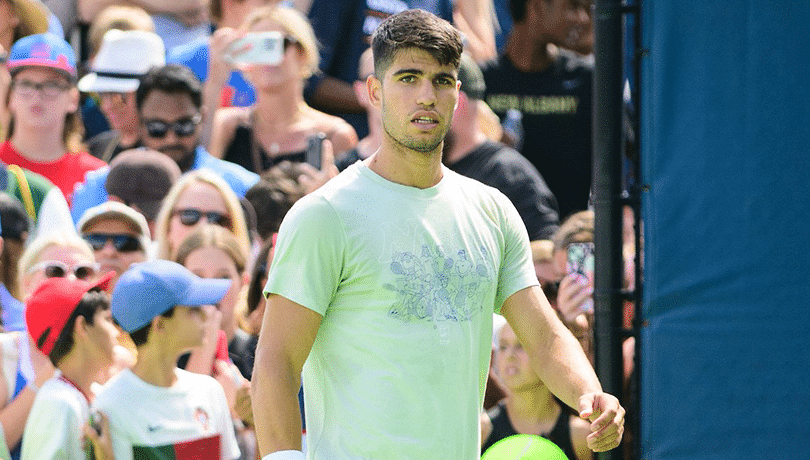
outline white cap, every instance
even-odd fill
[[[80,79],[77,86],[81,92],[105,92],[126,93],[135,91],[139,85],[140,77],[145,74],[153,67],[165,65],[165,47],[162,39],[156,33],[138,30],[124,31],[114,29],[105,33],[99,50],[91,66],[92,72]]]

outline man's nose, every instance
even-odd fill
[[[436,91],[433,85],[430,81],[425,80],[419,87],[419,91],[418,95],[417,102],[420,106],[427,107],[433,107],[436,102]]]

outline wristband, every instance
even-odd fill
[[[263,457],[262,460],[305,460],[306,458],[303,452],[296,450],[284,450],[274,452]]]

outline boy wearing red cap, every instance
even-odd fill
[[[39,390],[26,423],[22,444],[22,459],[85,459],[84,430],[90,415],[90,388],[96,377],[113,363],[113,349],[117,342],[118,330],[113,323],[109,297],[104,291],[113,273],[94,283],[72,278],[49,278],[42,283],[27,301],[25,314],[28,330],[36,345],[58,370]]]

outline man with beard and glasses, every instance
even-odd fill
[[[258,175],[232,163],[212,157],[200,143],[200,124],[202,120],[202,84],[188,67],[175,63],[151,69],[143,78],[136,92],[136,98],[141,126],[141,137],[144,147],[159,151],[174,160],[183,172],[205,168],[210,169],[224,180],[239,197],[243,197],[248,188],[258,181]],[[72,213],[74,219],[78,219],[86,209],[106,201],[108,197],[104,186],[110,168],[105,168],[87,176],[84,183],[75,189]]]

